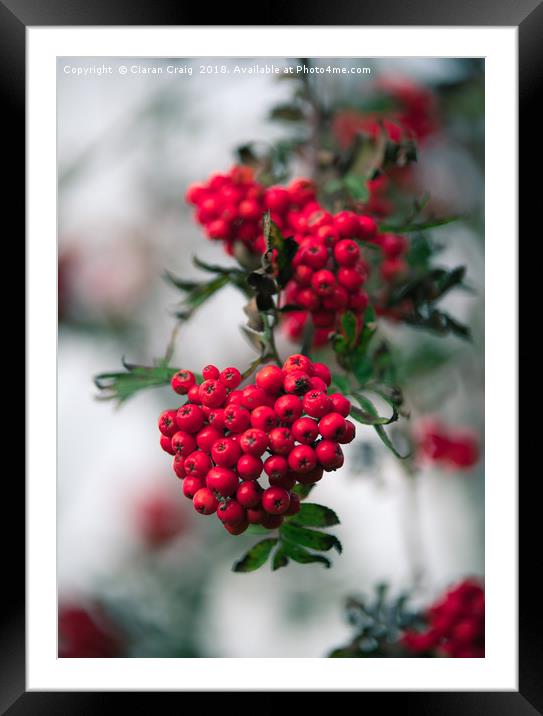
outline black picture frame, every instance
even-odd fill
[[[370,0],[356,5],[346,0],[281,3],[265,0],[260,6],[258,25],[315,25],[518,26],[520,120],[519,125],[519,157],[525,172],[519,195],[524,227],[538,208],[539,183],[527,178],[528,157],[532,166],[540,135],[539,90],[543,73],[543,3],[539,0],[457,0],[453,3],[436,3],[429,0]],[[156,0],[100,0],[77,2],[73,0],[0,0],[0,92],[6,149],[13,151],[7,200],[11,216],[24,217],[25,87],[25,29],[29,26],[142,25],[198,25],[210,9]],[[543,713],[543,659],[539,597],[531,576],[534,572],[533,546],[539,543],[538,521],[528,518],[528,505],[534,505],[536,485],[528,480],[520,492],[523,517],[520,530],[519,688],[519,692],[487,692],[361,693],[363,706],[374,696],[385,697],[407,713],[440,715],[501,714],[520,716]],[[18,527],[10,529],[3,545],[10,545],[9,588],[2,591],[5,605],[0,614],[0,712],[15,716],[26,714],[88,714],[103,709],[105,696],[99,693],[25,692],[24,551],[15,549],[12,545],[24,546],[21,515],[24,503],[24,486],[19,478],[4,486],[8,494],[4,499],[17,507]],[[248,16],[231,4],[213,9],[215,25],[244,25]],[[136,696],[142,708],[150,701],[148,693]],[[110,694],[116,703],[118,694]]]

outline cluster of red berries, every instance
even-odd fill
[[[243,166],[234,166],[227,174],[213,174],[205,183],[191,185],[186,192],[186,200],[196,207],[196,221],[205,228],[208,238],[223,241],[226,250],[229,254],[233,253],[235,242],[242,242],[250,251],[262,255],[266,250],[262,221],[263,216],[269,209],[272,220],[282,229],[287,227],[288,217],[301,211],[307,203],[315,200],[315,187],[311,181],[304,179],[293,180],[288,187],[277,186],[266,188],[254,180],[253,169]]]
[[[313,362],[303,355],[296,354],[289,357],[282,367],[268,365],[257,371],[255,383],[238,390],[243,377],[236,368],[227,368],[221,372],[211,364],[202,370],[203,383],[198,384],[193,373],[187,370],[178,371],[170,381],[174,391],[189,398],[178,410],[166,410],[160,416],[158,423],[162,448],[174,456],[173,470],[183,481],[183,493],[192,500],[196,510],[205,515],[216,513],[230,534],[241,534],[251,524],[259,524],[270,529],[278,528],[286,515],[295,515],[300,509],[299,497],[293,490],[297,482],[306,485],[319,481],[324,473],[340,468],[344,461],[341,445],[351,442],[355,435],[355,425],[347,418],[351,407],[348,399],[340,393],[328,394],[332,376],[326,365]],[[270,485],[265,489],[258,483],[264,471]]]
[[[428,610],[426,615],[428,626],[424,632],[408,631],[403,635],[403,644],[409,651],[422,654],[428,653],[455,658],[483,658],[485,653],[485,596],[483,587],[475,580],[465,580],[452,588]]]
[[[75,604],[64,604],[59,607],[58,616],[58,657],[63,658],[115,658],[123,655],[123,641],[116,627],[106,615],[100,605],[96,604],[82,606]]]
[[[477,438],[468,430],[453,430],[435,421],[429,421],[421,427],[419,441],[419,450],[422,458],[453,469],[469,469],[477,463],[479,458],[479,450]]]

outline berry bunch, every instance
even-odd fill
[[[454,469],[468,469],[474,466],[479,458],[479,449],[477,440],[473,434],[467,430],[452,430],[434,421],[430,421],[422,426],[419,439],[419,451],[421,458]]]
[[[293,180],[287,188],[278,186],[266,188],[255,181],[252,169],[244,166],[235,166],[226,174],[214,174],[204,184],[191,184],[186,193],[186,200],[196,207],[196,221],[204,226],[208,238],[223,241],[226,250],[229,254],[233,254],[235,242],[242,242],[250,251],[262,255],[266,249],[262,228],[262,217],[269,210],[273,221],[281,228],[286,227],[287,216],[292,212],[300,211],[309,202],[315,199],[315,187],[311,181],[303,179]]]
[[[485,602],[484,591],[480,584],[473,580],[465,580],[451,589],[429,609],[426,616],[428,625],[424,632],[411,631],[405,632],[402,641],[407,649],[418,654],[435,653],[439,655],[458,658],[483,658],[485,651]]]
[[[334,471],[343,465],[344,458],[341,445],[351,442],[356,434],[354,424],[349,420],[350,402],[341,394],[328,394],[331,373],[325,364],[311,362],[306,356],[297,354],[289,356],[282,368],[270,364],[257,371],[255,382],[239,389],[243,377],[236,368],[227,368],[221,372],[213,365],[206,366],[202,372],[203,381],[198,385],[194,374],[187,370],[181,370],[173,376],[171,384],[174,391],[189,398],[178,410],[166,410],[159,417],[160,442],[163,449],[174,456],[173,470],[183,481],[183,493],[192,500],[196,511],[206,515],[215,513],[230,533],[236,535],[245,531],[249,524],[260,524],[269,529],[279,528],[285,516],[296,514],[300,508],[299,497],[293,490],[297,482],[306,485],[319,481],[325,472]],[[264,471],[270,485],[264,489],[259,481]]]

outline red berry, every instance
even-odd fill
[[[340,414],[341,416],[346,417],[349,415],[351,407],[350,401],[343,395],[339,393],[334,393],[329,396],[334,411]]]
[[[187,395],[189,402],[196,404],[201,404],[201,403],[199,395],[199,386],[196,384],[189,389]]]
[[[220,408],[216,408],[209,411],[207,417],[208,423],[218,430],[223,430],[225,427],[225,422],[224,409]]]
[[[212,408],[220,407],[225,402],[227,395],[226,386],[218,380],[212,379],[203,382],[199,388],[199,394],[202,404]]]
[[[187,458],[185,459],[184,468],[187,475],[204,478],[212,467],[211,461],[208,455],[202,451],[197,450],[189,454]]]
[[[196,436],[196,442],[200,450],[210,454],[212,447],[215,442],[223,437],[223,433],[214,427],[206,426],[200,430]]]
[[[309,239],[304,241],[299,250],[299,259],[302,264],[306,265],[315,271],[319,271],[325,267],[329,259],[328,251],[324,243],[314,239]]]
[[[224,497],[228,497],[232,495],[236,492],[238,485],[238,478],[235,472],[229,469],[221,467],[213,467],[208,473],[206,477],[206,483],[208,488]]]
[[[252,427],[268,432],[269,431],[278,425],[279,421],[278,417],[274,410],[267,406],[259,406],[252,411],[250,419]]]
[[[303,485],[308,485],[313,484],[317,482],[322,478],[324,473],[323,468],[319,465],[312,470],[306,473],[298,473],[296,477],[299,483]]]
[[[240,217],[250,220],[257,220],[261,218],[264,212],[259,203],[254,200],[248,199],[240,202],[238,209]]]
[[[192,499],[199,490],[205,487],[203,479],[196,477],[186,477],[183,482],[183,493],[187,498]]]
[[[333,404],[329,397],[323,391],[310,391],[303,397],[303,410],[310,416],[316,418],[321,418],[333,409]]]
[[[311,285],[316,294],[321,297],[324,298],[331,295],[336,284],[336,277],[331,271],[324,269],[319,271],[318,271],[313,275]]]
[[[237,388],[241,384],[242,378],[240,371],[234,367],[229,367],[220,372],[220,380],[228,389],[233,390]]]
[[[224,417],[225,427],[232,432],[242,432],[249,427],[251,420],[251,416],[248,410],[242,406],[235,403],[231,403],[224,410]]]
[[[314,376],[319,378],[324,381],[324,382],[328,387],[331,383],[331,374],[330,370],[325,364],[317,362],[313,363]]]
[[[176,453],[174,448],[172,447],[171,438],[165,435],[161,434],[160,439],[160,445],[163,450],[171,455],[175,455]]]
[[[262,496],[262,505],[265,511],[273,515],[280,515],[285,513],[288,509],[290,502],[290,496],[288,491],[283,488],[274,486],[265,490]]]
[[[288,491],[292,490],[297,480],[297,474],[289,470],[284,476],[279,476],[271,475],[269,478],[269,482],[271,486],[276,486],[281,487]]]
[[[402,258],[387,258],[381,263],[380,270],[382,278],[386,281],[391,281],[401,274],[405,273],[407,269],[407,264]]]
[[[166,410],[161,413],[158,422],[158,426],[161,433],[166,436],[171,437],[178,429],[176,421],[176,410]]]
[[[312,288],[306,288],[297,292],[294,303],[303,308],[311,312],[317,311],[321,305],[321,301],[319,297]]]
[[[344,287],[336,284],[329,295],[323,299],[322,306],[327,311],[334,311],[346,307],[349,303],[349,294]]]
[[[258,371],[256,375],[256,383],[258,387],[267,393],[273,395],[277,393],[282,389],[283,381],[283,371],[277,366],[269,365]]]
[[[301,416],[303,408],[301,399],[294,395],[284,395],[277,399],[274,405],[274,410],[279,417],[280,421],[287,424],[291,424]]]
[[[235,404],[241,405],[242,401],[242,391],[240,390],[234,390],[232,391],[231,391],[227,398],[226,405]]]
[[[249,525],[248,521],[245,517],[245,519],[234,525],[227,523],[223,523],[224,528],[232,535],[239,535],[246,531]]]
[[[378,229],[377,225],[374,219],[368,216],[358,216],[359,227],[359,231],[358,236],[362,239],[368,241],[375,239]]]
[[[184,457],[180,454],[176,454],[174,458],[173,465],[173,469],[176,475],[179,479],[183,479],[186,474],[184,468]]]
[[[335,470],[342,466],[344,461],[343,453],[340,444],[334,441],[323,439],[316,445],[315,452],[318,460],[321,465],[326,471]]]
[[[275,529],[281,526],[284,519],[282,515],[278,514],[271,514],[264,511],[260,524],[268,529]]]
[[[219,503],[212,491],[206,487],[201,487],[195,494],[193,498],[193,503],[195,510],[201,514],[208,515],[213,513],[217,510]]]
[[[217,510],[217,517],[223,522],[232,525],[240,524],[246,520],[245,510],[240,503],[232,499],[220,504]]]
[[[223,467],[231,467],[235,465],[241,454],[241,450],[237,442],[227,437],[220,439],[213,444],[211,452],[212,458],[216,465]]]
[[[292,371],[286,374],[283,385],[285,392],[300,395],[305,394],[310,386],[310,378],[308,374],[300,370]]]
[[[404,237],[392,234],[383,234],[378,236],[378,243],[387,258],[397,258],[407,250],[407,242]]]
[[[207,195],[207,188],[201,184],[193,183],[187,189],[185,196],[185,200],[189,203],[196,205],[200,203]]]
[[[268,436],[264,431],[252,428],[243,433],[240,439],[240,446],[244,453],[251,455],[255,457],[259,457],[264,453],[268,446]]]
[[[285,212],[288,209],[290,201],[290,196],[288,191],[281,187],[273,187],[266,190],[264,201],[266,208],[281,214]]]
[[[337,273],[338,282],[342,285],[349,291],[356,291],[364,283],[365,275],[360,269],[355,268],[341,267]]]
[[[171,445],[175,452],[180,454],[185,457],[191,454],[196,448],[196,441],[192,435],[184,431],[177,431],[171,439]]]
[[[294,446],[294,440],[291,431],[287,428],[283,427],[279,427],[272,430],[268,435],[269,443],[269,448],[271,452],[277,455],[288,455]]]
[[[290,501],[289,506],[285,513],[284,512],[285,516],[291,516],[296,514],[300,511],[301,505],[299,496],[293,492],[289,492]]]
[[[283,366],[283,372],[288,373],[294,371],[302,371],[311,376],[313,375],[313,365],[311,361],[308,357],[301,354],[293,354],[286,360]]]
[[[260,388],[255,385],[248,385],[242,392],[242,405],[249,410],[253,410],[258,407],[267,403],[267,397],[265,392]]]
[[[324,416],[319,422],[319,431],[323,438],[331,440],[338,441],[345,435],[347,428],[346,421],[344,417],[338,413],[332,412]]]
[[[236,498],[240,505],[245,508],[253,508],[259,505],[261,500],[262,490],[261,486],[256,481],[249,481],[247,482],[242,482],[239,486],[236,493]]]
[[[206,227],[206,232],[209,238],[219,240],[227,240],[231,235],[231,227],[230,223],[226,220],[222,218],[218,218],[208,223]]]
[[[367,292],[361,291],[357,293],[350,293],[348,307],[352,310],[356,312],[361,313],[368,307],[369,303],[369,298]]]
[[[256,508],[251,508],[247,509],[246,513],[247,519],[250,524],[261,524],[262,520],[266,514],[260,506]]]
[[[215,380],[219,379],[220,373],[219,369],[213,365],[206,365],[202,370],[202,375],[204,380]]]
[[[337,438],[337,441],[342,444],[346,444],[352,442],[356,434],[356,429],[354,424],[349,420],[345,420],[346,427],[344,435],[340,438]]]
[[[306,287],[310,286],[313,274],[313,270],[308,266],[302,264],[297,266],[294,273],[294,280],[299,286]]]
[[[180,370],[172,376],[170,384],[173,390],[177,393],[183,395],[187,394],[190,389],[195,385],[196,381],[194,374],[187,370]]]
[[[264,463],[264,469],[269,478],[279,479],[285,477],[289,470],[288,462],[285,458],[279,455],[273,455],[268,457]]]
[[[334,257],[338,265],[346,267],[352,267],[360,260],[360,249],[357,243],[351,239],[343,239],[336,244],[334,248]]]
[[[244,454],[239,459],[237,463],[237,470],[240,477],[244,480],[256,480],[261,475],[263,468],[263,462],[259,458],[249,454]]]
[[[320,378],[315,376],[310,379],[309,384],[309,391],[327,392],[327,384]]]
[[[340,237],[357,237],[360,231],[359,218],[357,215],[349,211],[342,211],[334,216],[334,225]]]
[[[290,469],[297,473],[307,473],[312,471],[317,465],[317,457],[313,448],[308,445],[300,445],[295,447],[290,453],[288,457],[288,461]]]
[[[295,421],[290,429],[295,440],[303,444],[311,445],[316,440],[319,434],[319,426],[316,420],[312,418],[304,416]]]
[[[191,433],[199,432],[204,423],[204,414],[200,407],[191,403],[187,403],[178,409],[176,416],[176,422],[179,429]]]

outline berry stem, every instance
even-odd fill
[[[282,362],[277,350],[275,342],[274,329],[274,325],[271,324],[269,316],[267,313],[262,312],[261,314],[264,326],[264,334],[270,349],[272,357],[278,366],[282,366]]]

